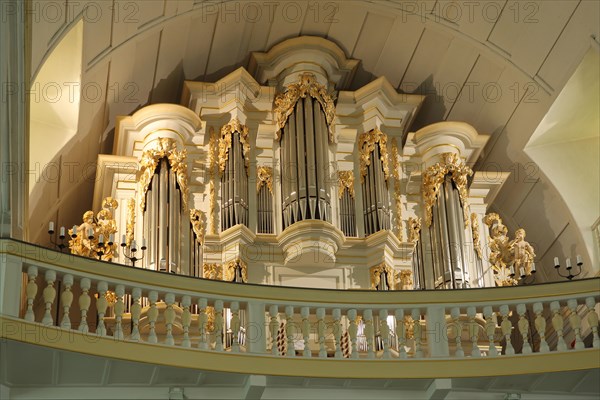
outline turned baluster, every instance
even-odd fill
[[[224,323],[223,312],[223,300],[216,300],[214,304],[215,312],[214,326],[215,342],[215,351],[223,351],[224,348],[223,343],[223,327]]]
[[[158,291],[150,291],[148,294],[148,298],[150,305],[147,315],[149,323],[149,327],[148,342],[154,344],[158,342],[157,337],[155,329],[155,325],[159,314],[156,303],[158,299]]]
[[[191,322],[191,314],[190,310],[191,302],[191,297],[188,295],[184,295],[181,302],[183,309],[181,318],[183,330],[183,337],[182,341],[181,346],[187,348],[191,347],[191,342],[189,336],[189,330]]]
[[[277,340],[279,324],[278,319],[278,305],[271,305],[269,309],[270,319],[269,326],[271,337],[271,351],[272,355],[278,355],[278,351]]]
[[[239,342],[240,320],[239,315],[239,302],[232,302],[230,305],[232,315],[231,319],[232,341],[232,352],[239,352],[240,349]]]
[[[310,332],[310,326],[309,319],[310,311],[309,307],[302,307],[301,310],[302,324],[301,328],[303,337],[304,344],[303,355],[305,357],[311,357],[311,353],[309,344]]]
[[[334,357],[337,358],[343,358],[343,355],[341,347],[342,328],[340,320],[341,320],[341,310],[338,308],[332,310],[333,324],[332,328],[334,340],[334,350],[335,348]]]
[[[501,329],[506,341],[505,355],[514,355],[515,353],[514,349],[511,342],[512,324],[509,318],[509,309],[507,305],[501,305],[500,308],[500,313],[502,317]]]
[[[593,348],[600,348],[600,339],[598,331],[599,317],[595,310],[595,305],[596,303],[594,297],[587,297],[585,303],[588,310],[588,314],[587,319],[593,334]]]
[[[42,320],[42,324],[47,325],[53,325],[53,320],[51,312],[52,305],[56,297],[56,290],[54,287],[54,283],[56,280],[56,272],[51,270],[47,270],[45,274],[45,278],[47,285],[43,291],[43,297],[45,305],[45,312],[44,316]]]
[[[167,293],[165,297],[166,308],[164,314],[165,318],[166,330],[165,344],[173,346],[175,342],[174,343],[174,338],[172,333],[173,329],[173,325],[175,320],[175,311],[173,307],[175,302],[175,295],[172,293]]]
[[[540,347],[539,349],[540,353],[544,353],[549,352],[549,347],[545,337],[546,333],[546,320],[542,314],[543,312],[543,305],[540,301],[533,304],[533,310],[536,315],[534,322],[535,327],[540,337]]]
[[[396,327],[396,334],[398,338],[398,344],[399,358],[406,359],[407,357],[406,348],[405,350],[407,336],[406,331],[406,324],[404,318],[404,309],[398,309],[395,311]]]
[[[472,346],[471,355],[473,357],[481,357],[481,352],[478,345],[479,330],[479,326],[475,320],[476,314],[476,308],[472,306],[467,307],[467,317],[469,318],[468,327],[469,331],[469,335],[471,342]]]
[[[117,285],[115,289],[116,301],[114,307],[115,319],[115,323],[114,338],[118,340],[124,339],[124,336],[122,324],[122,318],[125,308],[124,301],[125,289],[124,285]]]
[[[87,278],[82,278],[79,282],[79,286],[81,287],[81,293],[79,296],[79,309],[81,312],[81,320],[79,323],[79,331],[84,333],[88,333],[90,328],[88,327],[87,318],[87,314],[91,304],[92,304],[92,300],[88,292],[92,286],[92,282]]]
[[[569,309],[570,309],[571,313],[569,316],[569,320],[570,324],[574,331],[575,335],[575,344],[574,348],[579,350],[580,349],[584,349],[584,344],[581,337],[581,318],[577,311],[577,300],[573,299],[569,299],[567,303]]]
[[[199,298],[197,302],[199,309],[199,342],[198,347],[202,350],[208,350],[208,321],[207,308],[208,304],[207,299],[203,298]]]
[[[287,354],[286,352],[287,357],[295,357],[294,333],[295,330],[293,318],[294,314],[294,310],[293,306],[285,306],[286,321],[285,330],[287,342]]]
[[[325,314],[325,308],[319,308],[316,310],[317,322],[317,331],[319,343],[319,358],[327,358],[327,353],[325,345],[325,335],[326,325],[324,320]]]
[[[26,321],[35,322],[35,315],[33,311],[33,303],[38,291],[38,287],[35,281],[38,274],[38,268],[34,266],[29,266],[27,272],[28,278],[28,282],[26,286],[27,308],[24,318]]]
[[[365,321],[365,325],[364,329],[367,345],[367,359],[375,359],[374,344],[374,328],[372,310],[368,309],[363,311],[363,316]]]
[[[61,295],[61,302],[63,309],[63,314],[61,322],[61,328],[66,329],[71,329],[71,323],[69,314],[70,310],[73,300],[73,294],[71,288],[74,282],[73,276],[67,273],[63,278],[63,283],[65,287]]]
[[[130,339],[134,341],[140,341],[141,339],[139,328],[139,320],[141,316],[141,312],[142,308],[140,302],[142,292],[140,288],[133,288],[132,293],[132,304],[130,309],[132,322],[132,329]]]
[[[563,318],[561,314],[561,309],[559,301],[553,301],[550,305],[551,311],[553,312],[552,323],[553,327],[556,332],[558,337],[557,342],[557,351],[563,351],[567,350],[567,348],[563,335],[564,322]]]
[[[347,316],[349,320],[348,333],[350,338],[351,346],[351,351],[350,358],[354,359],[358,359],[359,357],[357,343],[357,339],[358,327],[356,321],[357,316],[357,312],[354,308],[347,311]]]
[[[383,353],[382,358],[387,359],[391,359],[390,342],[390,329],[388,323],[387,324],[388,310],[386,309],[379,310],[380,328],[379,326],[381,341],[382,339]]]
[[[108,289],[108,285],[106,281],[102,281],[97,284],[98,297],[96,301],[96,304],[98,316],[98,325],[96,331],[97,334],[102,336],[106,335],[106,329],[104,321],[104,317],[106,310],[108,306],[108,302],[106,298],[106,293]]]
[[[419,309],[413,309],[411,313],[412,318],[414,322],[414,326],[413,331],[414,331],[415,353],[415,358],[422,358],[423,356],[422,345],[421,341],[422,337],[422,328],[420,323],[420,319],[421,315]]]
[[[460,321],[460,309],[457,307],[453,307],[451,310],[452,325],[455,331],[456,336],[455,341],[456,346],[455,355],[457,357],[464,357],[464,351],[462,347],[462,340],[461,336],[462,332],[462,325]]]
[[[498,352],[495,345],[495,337],[494,339],[495,333],[496,323],[494,319],[493,311],[491,306],[486,306],[483,308],[483,312],[486,322],[485,329],[487,338],[489,342],[488,351],[489,356],[497,356]]]
[[[519,315],[519,320],[517,324],[522,337],[523,344],[522,349],[522,354],[532,354],[532,349],[530,345],[528,336],[529,332],[529,322],[527,318],[527,312],[525,304],[517,304],[517,312]]]

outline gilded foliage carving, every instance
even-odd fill
[[[423,180],[422,193],[425,205],[427,228],[432,224],[432,208],[439,195],[440,188],[445,179],[446,175],[450,174],[452,180],[458,189],[463,211],[463,217],[466,228],[469,224],[468,179],[473,173],[472,169],[465,164],[458,154],[449,152],[441,154],[442,161],[431,166],[423,173]]]
[[[225,281],[229,281],[229,282],[233,281],[235,277],[236,269],[239,266],[241,270],[242,280],[243,283],[247,283],[248,280],[247,275],[247,266],[245,262],[238,258],[238,259],[227,262],[224,267],[224,271]]]
[[[344,190],[348,190],[351,197],[354,198],[355,194],[354,187],[354,175],[353,171],[349,170],[347,171],[338,171],[338,197],[340,198],[343,196]]]
[[[476,213],[471,213],[471,224],[472,234],[474,249],[476,253],[480,260],[483,259],[483,254],[481,246],[480,235],[479,231],[480,231],[479,221]]]
[[[397,238],[402,242],[404,241],[404,229],[402,217],[402,208],[400,180],[400,157],[396,138],[391,139],[392,157],[392,166],[394,181],[394,202],[395,206],[394,213],[394,230]]]
[[[216,206],[217,201],[216,197],[215,184],[216,174],[215,170],[217,166],[218,148],[218,141],[217,136],[213,128],[211,126],[210,131],[208,158],[209,186],[209,207],[210,229],[210,234],[217,234],[217,229],[218,223],[217,219]]]
[[[240,140],[242,144],[242,151],[245,163],[246,174],[248,174],[250,152],[250,147],[248,131],[248,127],[240,123],[240,121],[236,118],[234,118],[221,128],[221,136],[218,145],[219,148],[218,155],[219,170],[221,173],[225,171],[227,161],[232,142],[232,136],[235,132],[239,132]]]
[[[404,269],[403,269],[396,274],[395,281],[399,284],[400,288],[398,289],[403,290],[414,290],[413,274],[412,270]]]
[[[395,277],[394,270],[384,262],[372,267],[369,270],[370,273],[371,289],[375,290],[380,283],[381,279],[381,274],[386,272],[388,286],[390,290],[395,290]]]
[[[204,213],[200,210],[194,209],[190,209],[190,220],[192,227],[192,229],[196,237],[197,242],[200,244],[204,244],[205,230]]]
[[[385,180],[387,181],[389,177],[389,163],[387,149],[387,135],[378,128],[376,128],[370,131],[362,133],[359,137],[358,143],[360,155],[360,162],[361,182],[364,182],[364,179],[367,173],[367,168],[370,164],[370,155],[375,149],[375,145],[379,143],[380,158],[382,163]]]
[[[111,197],[106,197],[102,203],[102,208],[95,216],[93,211],[86,211],[83,215],[83,222],[77,228],[77,236],[73,238],[73,230],[69,228],[68,232],[70,237],[69,246],[71,253],[87,257],[94,258],[98,258],[98,252],[103,252],[101,259],[105,261],[111,261],[117,248],[116,242],[109,246],[109,240],[111,235],[115,235],[117,231],[116,223],[114,217],[114,211],[118,206],[118,202]],[[100,235],[103,235],[103,244],[99,242]],[[89,238],[91,232],[93,238]]]
[[[281,137],[281,131],[284,127],[288,118],[292,113],[297,102],[300,98],[304,98],[308,95],[318,101],[325,115],[326,121],[328,126],[329,138],[330,143],[334,143],[333,130],[333,122],[335,115],[334,97],[327,90],[324,86],[318,83],[314,74],[310,73],[303,73],[299,75],[299,82],[288,85],[285,91],[276,95],[274,101],[274,110],[275,118],[278,128],[276,139],[279,141]]]
[[[215,263],[205,263],[203,266],[203,278],[207,279],[216,280],[223,280],[223,269],[221,264]]]
[[[273,192],[273,169],[268,166],[259,166],[257,169],[257,193],[263,185],[266,185],[272,196]]]
[[[409,242],[413,244],[414,245],[418,244],[417,243],[420,239],[420,233],[422,225],[422,221],[421,218],[415,218],[411,217],[408,219],[409,235]]]
[[[135,216],[136,218],[135,211],[135,198],[129,198],[127,204],[127,212],[126,235],[126,243],[129,247],[134,239]]]

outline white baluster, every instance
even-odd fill
[[[571,312],[569,316],[569,320],[570,324],[574,331],[575,335],[575,344],[574,348],[578,350],[580,349],[584,349],[584,344],[581,337],[581,318],[577,312],[577,300],[573,299],[569,299],[567,304]]]
[[[131,309],[132,329],[130,339],[133,341],[140,341],[141,339],[139,329],[139,321],[141,314],[142,307],[141,306],[140,301],[142,293],[141,288],[133,288],[132,293],[132,302]]]
[[[158,318],[159,313],[157,308],[156,303],[158,299],[158,291],[150,291],[148,294],[148,299],[150,304],[150,308],[147,312],[147,315],[149,323],[149,327],[148,342],[154,344],[158,342],[157,337],[155,329],[156,322]]]
[[[509,318],[509,309],[507,305],[501,305],[500,308],[500,313],[503,319],[501,325],[501,329],[506,341],[506,345],[505,352],[506,355],[514,355],[515,353],[514,348],[511,342],[512,324]]]
[[[232,352],[240,352],[239,339],[240,324],[239,311],[239,302],[232,302],[230,306],[231,311],[232,315],[231,319],[232,341]]]
[[[567,350],[567,348],[563,335],[564,322],[563,318],[561,314],[561,307],[559,301],[553,301],[550,305],[551,311],[553,312],[552,323],[553,327],[556,332],[558,337],[557,342],[557,351],[563,351]]]
[[[529,330],[529,322],[526,317],[527,316],[527,312],[525,304],[517,304],[517,312],[519,315],[518,327],[522,337],[523,345],[522,350],[522,354],[532,354],[532,349],[530,345],[528,336]]]
[[[536,330],[540,337],[540,347],[539,349],[540,353],[545,353],[550,351],[548,344],[545,337],[546,331],[546,320],[543,315],[543,305],[540,301],[533,304],[533,310],[536,315],[534,322]]]
[[[63,314],[61,322],[61,328],[66,329],[71,329],[71,323],[69,314],[70,310],[73,300],[73,294],[71,288],[74,282],[73,276],[67,273],[63,278],[63,283],[65,287],[61,295],[61,302],[63,309]]]
[[[587,319],[592,331],[593,335],[593,348],[600,348],[600,339],[598,331],[599,317],[595,310],[595,305],[596,303],[594,297],[587,297],[585,303],[588,310],[588,314]]]
[[[310,311],[309,307],[301,307],[302,327],[302,331],[304,344],[303,355],[305,357],[311,357],[311,352],[309,344],[310,332],[310,326],[309,319]]]
[[[419,309],[413,309],[411,313],[414,322],[414,326],[413,331],[414,331],[415,351],[415,358],[423,358],[422,343],[421,344],[422,337],[422,328],[420,322],[420,318],[421,314]]]
[[[286,352],[287,357],[295,357],[295,353],[294,336],[295,328],[293,318],[294,314],[294,310],[293,306],[285,306],[286,320],[286,324],[285,328],[287,343],[287,354]]]
[[[278,305],[271,305],[269,309],[270,318],[269,327],[271,335],[271,355],[278,355],[278,351],[277,340],[279,326],[278,317]]]
[[[45,305],[45,312],[44,316],[42,320],[42,324],[47,325],[53,325],[53,320],[51,312],[52,305],[56,297],[56,290],[54,287],[54,283],[56,279],[56,272],[52,270],[47,270],[45,274],[45,278],[47,285],[43,291],[43,297]]]
[[[400,359],[406,359],[407,357],[406,348],[405,350],[407,336],[406,331],[406,326],[404,318],[405,318],[403,309],[398,309],[395,311],[396,327],[396,334],[398,338],[399,356]]]
[[[165,302],[167,306],[164,313],[165,318],[166,330],[165,344],[173,346],[174,344],[174,338],[172,333],[173,329],[173,325],[175,320],[175,312],[173,307],[175,302],[175,295],[172,293],[167,293],[165,297]]]
[[[387,359],[391,359],[390,342],[390,337],[389,326],[387,322],[388,312],[387,308],[379,310],[380,330],[380,336],[382,341],[383,349],[383,353],[382,358]]]
[[[115,323],[114,338],[118,340],[123,340],[124,336],[122,324],[122,318],[124,311],[125,307],[123,298],[125,294],[125,289],[124,285],[117,285],[115,289],[116,301],[114,307],[115,319]]]
[[[472,345],[471,357],[481,357],[481,352],[478,345],[479,330],[479,326],[475,320],[476,314],[476,308],[473,306],[469,306],[467,309],[467,315],[469,319],[469,335]]]
[[[223,351],[224,347],[223,346],[223,327],[224,323],[223,312],[223,300],[216,300],[214,304],[215,312],[214,328],[215,342],[215,351]]]
[[[347,311],[347,316],[349,320],[349,324],[348,331],[350,339],[351,345],[351,351],[350,358],[354,359],[358,359],[359,357],[357,343],[357,338],[358,328],[356,323],[357,313],[356,309],[351,309]]]
[[[494,320],[493,310],[491,306],[484,306],[483,311],[486,322],[485,328],[487,337],[489,342],[488,351],[489,356],[493,357],[499,355],[495,345],[495,332],[496,324]]]
[[[462,325],[460,321],[460,308],[454,306],[451,310],[452,325],[455,331],[456,336],[455,341],[456,346],[455,355],[457,357],[464,357],[464,351],[462,347],[462,340],[461,336],[462,332]]]
[[[203,298],[198,299],[199,315],[199,345],[198,345],[201,350],[208,350],[208,330],[207,323],[208,325],[207,305],[208,307],[207,299]]]
[[[363,317],[365,321],[365,325],[364,329],[367,345],[367,359],[375,359],[374,346],[374,329],[372,311],[371,309],[367,309],[363,311]]]
[[[97,284],[98,297],[96,301],[96,304],[98,316],[98,325],[96,331],[97,334],[101,336],[106,336],[106,329],[104,321],[104,317],[106,310],[108,306],[108,302],[105,295],[108,289],[108,285],[106,281],[102,281]]]
[[[81,314],[81,320],[78,329],[80,332],[87,333],[89,332],[89,327],[87,321],[87,314],[91,304],[91,299],[88,292],[91,287],[91,282],[89,278],[82,278],[80,281],[80,286],[82,290],[82,293],[79,297],[78,302]]]
[[[325,333],[326,325],[324,321],[325,313],[325,308],[317,308],[316,312],[317,320],[317,331],[319,343],[319,358],[327,358],[327,353],[325,345]]]
[[[183,332],[183,339],[181,345],[182,347],[191,348],[191,342],[189,336],[189,332],[191,321],[191,314],[190,310],[191,302],[191,297],[188,295],[184,295],[182,298],[182,303],[183,310],[181,318],[182,322]]]
[[[334,357],[339,359],[343,358],[343,354],[341,348],[342,327],[340,322],[341,318],[341,310],[338,308],[332,310],[333,324],[332,328],[333,332],[334,342]]]
[[[26,321],[35,322],[35,316],[33,310],[33,303],[37,294],[38,287],[35,281],[38,274],[38,268],[35,266],[29,266],[27,272],[28,278],[28,282],[26,288],[27,305],[27,309],[24,318]]]

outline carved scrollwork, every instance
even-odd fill
[[[268,166],[259,166],[257,169],[257,193],[263,185],[266,185],[270,193],[273,194],[273,169]]]
[[[372,267],[369,270],[370,273],[371,289],[375,290],[380,283],[381,279],[381,274],[386,272],[387,278],[388,286],[390,290],[394,290],[396,285],[395,284],[395,279],[394,270],[384,262]]]
[[[237,260],[232,260],[225,264],[224,269],[225,278],[224,280],[229,282],[233,281],[235,277],[236,269],[238,265],[241,270],[242,280],[243,283],[247,283],[248,280],[247,275],[247,266],[245,262],[238,258]]]
[[[134,239],[135,219],[135,198],[129,198],[127,204],[127,212],[126,235],[126,243],[129,247]]]
[[[249,163],[249,157],[250,145],[248,135],[248,127],[240,123],[240,121],[236,118],[234,118],[221,128],[221,136],[218,143],[219,151],[219,170],[221,173],[225,171],[228,156],[232,143],[232,137],[233,133],[238,132],[240,136],[240,140],[242,144],[242,151],[245,163],[246,172],[248,175]]]
[[[217,136],[213,128],[211,126],[210,133],[208,155],[209,189],[209,207],[210,229],[211,234],[216,234],[218,225],[216,209],[216,202],[215,180],[218,152],[218,141]]]
[[[361,182],[364,182],[364,179],[367,173],[367,168],[370,164],[370,155],[375,149],[375,145],[379,143],[380,158],[382,163],[385,180],[387,181],[389,177],[389,163],[387,149],[387,135],[378,128],[376,128],[370,131],[362,133],[359,137],[358,143],[360,154],[360,162]]]
[[[196,237],[197,242],[200,244],[204,243],[205,232],[204,213],[200,210],[194,209],[190,209],[190,220],[192,227],[192,229]]]
[[[479,225],[479,221],[476,213],[471,213],[471,225],[472,233],[474,248],[475,251],[480,260],[483,259],[483,254],[481,246],[480,236],[479,232],[480,228]]]
[[[205,279],[218,280],[223,280],[223,269],[221,264],[215,263],[205,263],[203,266],[203,276]]]
[[[150,183],[160,160],[166,157],[176,177],[177,182],[181,191],[183,208],[187,210],[188,189],[187,180],[187,166],[185,160],[188,152],[184,149],[181,151],[177,151],[177,146],[175,140],[168,138],[159,138],[154,147],[143,152],[142,156],[139,162],[140,166],[140,176],[139,183],[141,190],[141,196],[140,207],[142,210],[145,208],[146,196]]]
[[[415,218],[411,217],[408,219],[409,235],[409,242],[413,244],[414,245],[416,245],[420,239],[420,233],[422,225],[422,223],[421,218]]]
[[[402,217],[402,208],[400,180],[400,157],[396,138],[393,138],[391,142],[392,152],[392,165],[394,181],[394,201],[395,205],[394,214],[394,230],[397,238],[402,242],[404,241],[404,229]]]
[[[303,73],[299,75],[299,82],[288,85],[285,92],[276,95],[274,102],[274,110],[275,118],[278,128],[276,135],[276,140],[279,141],[281,137],[281,131],[284,127],[288,118],[292,113],[297,102],[300,98],[304,98],[308,95],[317,100],[321,106],[324,113],[328,127],[329,137],[330,144],[334,142],[333,131],[333,122],[335,114],[334,96],[329,93],[325,87],[317,82],[315,75],[311,73]]]
[[[439,189],[447,174],[451,174],[451,178],[455,184],[459,192],[459,196],[463,207],[463,216],[465,227],[469,226],[469,215],[468,186],[467,188],[468,179],[473,173],[472,169],[465,164],[458,154],[449,152],[441,154],[442,161],[431,166],[423,173],[423,181],[422,192],[425,205],[427,228],[432,224],[432,208],[439,194]]]
[[[413,273],[412,271],[407,269],[403,269],[396,274],[395,281],[399,283],[400,287],[400,290],[414,290]]]
[[[338,171],[338,197],[341,198],[346,188],[353,199],[355,195],[354,186],[354,175],[353,171],[350,170],[346,171]]]

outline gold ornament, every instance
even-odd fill
[[[513,265],[516,272],[520,274],[521,269],[522,267],[526,275],[530,275],[534,259],[536,255],[534,250],[530,243],[524,240],[526,235],[525,229],[521,228],[515,231],[515,238],[509,244],[509,250],[513,257]]]
[[[249,157],[250,145],[248,135],[248,129],[246,125],[241,124],[237,118],[234,118],[221,128],[221,136],[218,143],[219,151],[219,169],[221,173],[224,172],[226,165],[230,148],[232,144],[232,137],[233,133],[238,132],[240,137],[240,141],[242,144],[243,151],[242,151],[245,163],[246,172],[248,175],[249,163]]]
[[[411,217],[408,219],[409,231],[409,242],[413,244],[414,245],[416,245],[420,239],[421,223],[422,225],[421,218],[415,218]]]
[[[325,115],[326,121],[328,126],[329,138],[330,143],[334,143],[333,130],[333,122],[335,115],[334,97],[328,92],[324,86],[318,83],[314,74],[310,73],[303,73],[299,75],[299,82],[288,85],[285,91],[276,95],[274,101],[274,106],[273,110],[278,128],[276,135],[276,140],[279,141],[281,137],[281,131],[284,127],[288,118],[292,113],[297,102],[300,98],[304,98],[309,95],[318,101]]]
[[[221,264],[215,263],[205,263],[203,266],[203,276],[205,279],[216,280],[223,280],[223,269]]]
[[[102,208],[95,217],[93,211],[88,211],[83,214],[83,222],[77,228],[77,237],[69,239],[69,246],[71,253],[91,258],[97,258],[98,251],[103,253],[101,259],[105,261],[111,261],[116,250],[116,243],[108,244],[110,236],[117,233],[116,222],[113,217],[114,211],[118,206],[118,202],[109,196],[102,201]],[[103,235],[104,241],[100,246],[99,239],[100,235]],[[90,228],[94,238],[89,239],[89,234]],[[71,228],[68,231],[70,237],[72,237],[73,232]]]
[[[400,176],[400,158],[396,138],[393,138],[391,142],[392,150],[392,163],[394,182],[394,198],[395,202],[394,219],[394,228],[396,236],[402,243],[404,240],[404,229],[402,217],[402,204],[401,199]]]
[[[135,214],[135,198],[129,198],[127,204],[127,213],[126,236],[126,243],[129,247],[134,239]]]
[[[476,213],[472,213],[471,216],[471,225],[473,241],[475,251],[480,260],[483,259],[483,255],[480,241],[479,226],[479,222]]]
[[[217,219],[216,206],[217,201],[215,187],[215,170],[217,163],[218,145],[218,141],[214,130],[211,126],[210,130],[208,166],[209,174],[209,203],[210,229],[210,233],[214,235],[217,234],[217,229],[218,223]]]
[[[432,209],[434,204],[438,197],[441,184],[443,183],[447,174],[451,174],[451,178],[455,184],[459,192],[459,196],[463,207],[463,216],[465,227],[469,226],[469,208],[467,183],[468,179],[473,173],[472,169],[465,164],[458,154],[449,152],[441,154],[442,161],[430,166],[424,173],[422,191],[426,209],[426,224],[428,228],[432,222]]]
[[[141,175],[139,182],[141,193],[140,209],[144,211],[147,192],[151,181],[159,162],[163,158],[167,158],[172,169],[176,176],[176,179],[181,191],[183,207],[187,210],[188,187],[187,182],[187,165],[184,163],[187,155],[187,150],[177,151],[176,140],[168,138],[159,138],[154,148],[144,151],[139,162]]]
[[[266,185],[272,196],[273,192],[273,171],[271,167],[267,166],[259,166],[257,169],[257,193],[263,185]]]
[[[354,176],[353,171],[350,170],[346,171],[338,171],[338,197],[341,198],[346,188],[353,199],[355,195],[354,186]]]
[[[405,269],[397,273],[395,279],[400,285],[400,289],[403,290],[414,290],[413,273],[411,270]]]
[[[205,231],[204,214],[202,211],[195,209],[190,209],[190,220],[192,227],[194,233],[199,244],[203,244],[204,242]]]
[[[232,260],[225,264],[224,269],[225,279],[223,280],[230,282],[234,280],[235,276],[236,269],[238,266],[241,268],[242,278],[242,283],[247,283],[248,279],[247,278],[247,266],[245,262],[238,258],[237,260]]]
[[[381,264],[374,266],[369,269],[370,275],[371,285],[371,289],[374,290],[376,289],[380,282],[382,273],[386,273],[388,278],[387,280],[389,289],[394,290],[396,285],[395,284],[395,277],[393,269],[383,262]]]
[[[389,165],[387,149],[387,135],[378,128],[377,127],[370,131],[363,133],[359,136],[358,144],[360,153],[360,162],[361,182],[364,182],[364,179],[367,173],[367,168],[370,164],[370,155],[375,149],[375,145],[379,143],[380,158],[382,163],[385,180],[387,181],[389,177]]]

